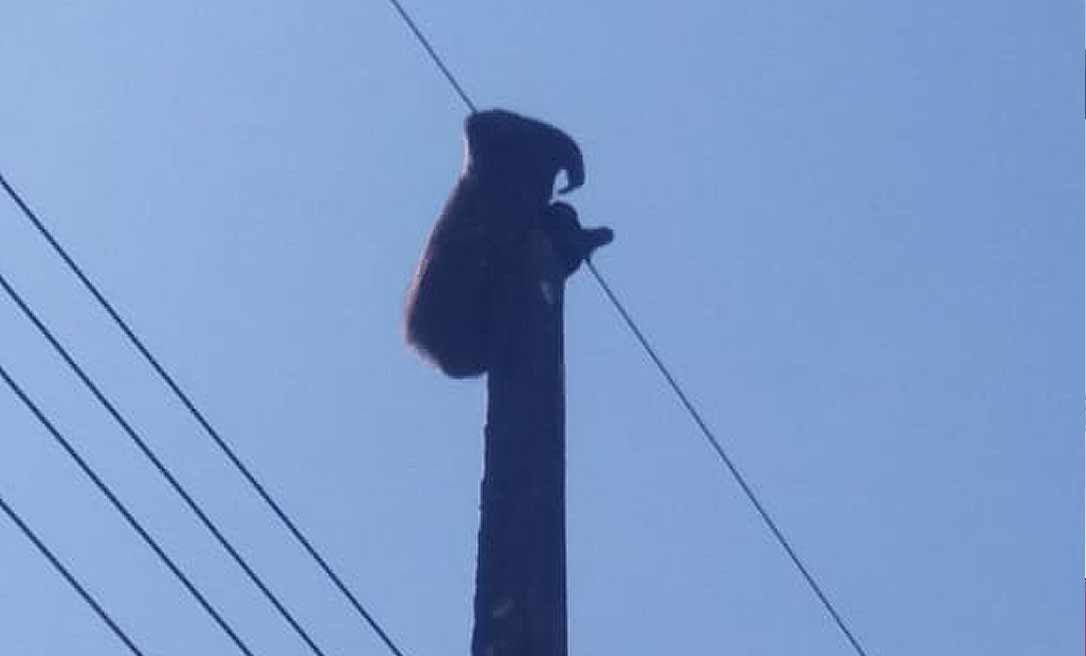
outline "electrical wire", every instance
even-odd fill
[[[6,501],[0,495],[0,507],[34,545],[39,551],[94,611],[99,617],[128,648],[132,653],[138,656],[143,656],[143,653],[98,602],[58,559]]]
[[[25,216],[111,318],[130,342],[199,424],[205,432],[252,487],[360,616],[395,656],[404,656],[403,652],[324,558],[261,483],[162,365],[67,252],[24,200],[0,173],[0,185],[21,210]]]
[[[35,326],[83,383],[160,473],[222,547],[260,590],[282,617],[317,656],[325,655],[308,634],[239,553],[175,477],[86,373],[10,284],[4,276],[0,273],[0,285],[9,297]]]
[[[388,0],[392,5],[430,56],[468,108],[473,112],[477,111],[475,105],[449,70],[412,19],[398,0]]]
[[[152,550],[242,652],[248,656],[253,656],[252,652],[221,615],[135,518],[123,503],[94,471],[76,450],[24,391],[0,364],[0,377],[76,463],[84,473]]]
[[[865,651],[817,583],[795,553],[793,548],[767,512],[733,462],[728,456],[721,445],[643,334],[589,258],[586,264],[604,292],[658,369],[731,474],[754,506],[766,524],[856,652],[861,656],[867,656]],[[420,32],[414,22],[397,0],[389,0],[401,16],[462,99],[470,111],[475,112],[477,107],[466,95],[462,88],[443,61]]]
[[[586,260],[587,266],[605,293],[697,425],[713,449],[754,506],[763,520],[845,636],[860,656],[866,656],[866,653],[828,599],[821,588],[798,557],[793,548],[760,502],[747,482],[689,399],[623,306],[590,260]]]

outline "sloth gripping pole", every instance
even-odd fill
[[[513,266],[513,273],[501,284],[496,311],[494,347],[487,380],[487,412],[485,434],[484,477],[481,486],[481,507],[472,644],[472,656],[567,656],[567,648],[563,316],[564,268],[552,241],[540,228],[530,232],[527,256]]]

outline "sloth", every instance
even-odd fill
[[[585,172],[582,151],[571,137],[551,125],[500,109],[472,113],[465,121],[465,159],[463,169],[428,238],[407,295],[405,314],[406,341],[448,376],[459,379],[485,374],[494,330],[494,308],[500,288],[515,276],[527,253],[528,237],[533,227],[540,227],[551,239],[568,276],[593,249],[611,240],[610,230],[582,231],[575,210],[565,203],[551,203],[557,174],[564,171],[567,183],[557,191],[563,195],[585,184]]]

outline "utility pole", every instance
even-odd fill
[[[475,602],[475,622],[472,640],[472,656],[567,656],[566,554],[565,547],[565,429],[563,331],[563,292],[567,272],[549,236],[537,227],[528,236],[528,254],[501,286],[496,308],[496,341],[487,379],[487,409]]]
[[[493,347],[488,368],[484,468],[481,497],[472,656],[567,656],[566,534],[565,515],[565,421],[563,315],[564,282],[595,249],[610,242],[614,236],[609,228],[582,229],[571,206],[558,203],[548,206],[543,220],[532,224],[525,250],[515,249],[509,256],[518,258],[499,268],[510,273],[496,287]]]

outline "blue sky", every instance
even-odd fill
[[[559,124],[582,143],[589,183],[570,198],[587,224],[610,224],[617,234],[596,259],[872,655],[1080,653],[1083,646],[1083,129],[1081,4],[992,2],[518,3],[483,1],[407,5],[480,107],[503,106]],[[0,166],[411,656],[468,652],[485,386],[443,379],[401,344],[402,297],[424,238],[460,167],[462,106],[385,1],[266,3],[233,0],[220,3],[13,3],[0,26]],[[567,293],[568,495],[572,653],[849,654],[849,649],[588,276],[571,279]],[[9,203],[0,203],[0,266],[331,655],[384,652]],[[158,654],[232,653],[228,642],[9,393],[0,394],[0,490],[144,647]],[[302,654],[305,649],[25,321],[8,302],[0,304],[0,357],[261,655]],[[0,521],[0,614],[5,654],[119,654],[124,649],[13,527]]]

